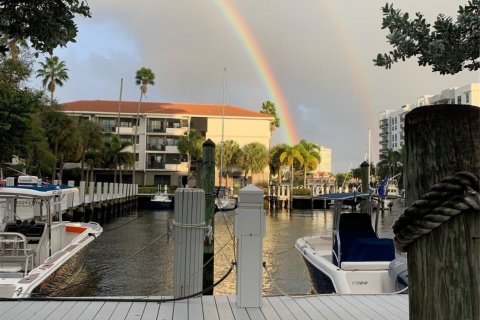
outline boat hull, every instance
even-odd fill
[[[315,289],[316,293],[322,294],[331,293],[335,293],[335,289],[333,284],[331,280],[327,275],[322,272],[317,268],[311,264],[308,260],[304,258],[304,261],[306,265],[309,272],[312,284],[314,289]]]
[[[64,288],[67,288],[73,278],[80,272],[83,267],[85,260],[86,255],[92,243],[89,243],[63,264],[53,273],[49,276],[32,291],[31,296],[54,296],[61,295]]]
[[[396,291],[394,281],[389,277],[388,270],[389,262],[385,261],[365,262],[343,263],[341,268],[335,265],[331,261],[331,254],[329,259],[327,259],[330,250],[321,249],[317,249],[320,245],[323,247],[328,247],[326,243],[321,244],[317,241],[322,237],[305,237],[297,240],[296,247],[302,256],[305,262],[310,275],[313,287],[319,293],[329,293],[333,292],[341,294],[372,294],[393,293]]]

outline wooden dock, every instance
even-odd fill
[[[378,320],[382,319],[395,320],[408,320],[408,294],[401,295],[314,295],[295,298],[283,296],[263,297],[263,308],[237,308],[234,296],[204,296],[176,302],[164,302],[150,301],[144,297],[107,297],[88,298],[84,300],[80,298],[34,301],[29,300],[19,301],[0,301],[0,320],[117,320],[156,320],[171,319],[188,320],[192,319],[227,320],[251,319],[276,320],[290,319],[299,320]],[[133,301],[136,298],[140,300]]]

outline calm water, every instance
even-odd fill
[[[174,239],[167,231],[173,220],[173,211],[140,210],[129,217],[121,217],[110,223],[103,225],[105,231],[90,249],[83,269],[72,281],[70,285],[80,283],[58,295],[65,296],[128,296],[173,295],[173,249]],[[267,233],[264,239],[264,260],[274,280],[283,291],[291,294],[308,293],[312,288],[306,267],[300,255],[294,247],[296,239],[305,235],[330,234],[332,221],[332,212],[320,210],[295,210],[289,214],[287,210],[273,211],[266,211],[266,219]],[[221,278],[229,268],[231,262],[234,258],[232,237],[234,212],[216,213],[215,222],[215,252],[219,252],[215,258],[215,280]],[[396,202],[391,213],[387,211],[380,215],[379,232],[381,236],[392,237],[391,226],[403,209]],[[215,294],[235,294],[235,271],[226,280],[215,288]],[[264,271],[264,294],[280,294]]]

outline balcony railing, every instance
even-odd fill
[[[146,164],[146,169],[158,169],[162,170],[165,169],[165,163],[157,162],[150,163],[152,162]]]
[[[147,132],[164,133],[166,132],[166,128],[162,126],[147,126]]]
[[[150,151],[164,151],[166,150],[166,146],[162,144],[147,144],[147,150]]]

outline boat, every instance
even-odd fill
[[[378,223],[378,210],[373,214],[371,203],[372,194],[366,193],[338,193],[323,195],[319,198],[326,200],[333,200],[334,206],[332,232],[331,236],[316,235],[303,237],[297,240],[295,246],[302,256],[305,262],[311,278],[314,289],[319,293],[360,294],[375,294],[396,293],[408,289],[408,275],[406,258],[397,256],[392,239],[379,238],[377,233]],[[362,200],[368,203],[368,212],[355,212],[356,207]],[[346,203],[352,208],[352,212],[345,212],[341,209]]]
[[[173,195],[168,193],[167,192],[168,188],[165,184],[164,191],[162,191],[158,190],[157,192],[152,198],[150,202],[157,209],[170,209],[172,205]]]
[[[237,199],[233,194],[233,192],[231,188],[225,187],[218,187],[217,190],[215,200],[215,211],[228,211],[236,209],[238,200]]]
[[[84,259],[90,245],[102,233],[103,229],[97,222],[71,222],[62,220],[62,213],[68,208],[79,204],[79,190],[73,187],[52,185],[37,185],[21,185],[0,187],[0,298],[23,298],[54,295],[63,289],[83,266]]]

